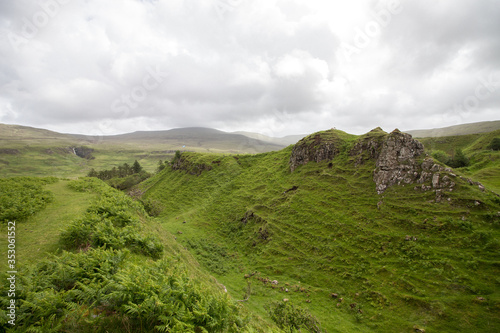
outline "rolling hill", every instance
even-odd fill
[[[268,136],[258,133],[240,131],[238,132],[233,132],[236,134],[241,134],[251,138],[257,139],[263,141],[272,143],[284,146],[286,146],[297,143],[298,141],[308,135],[290,135],[278,138],[276,137],[272,137]]]
[[[26,178],[0,179],[0,218],[10,220],[18,216],[16,235],[20,269],[17,328],[6,326],[7,280],[3,278],[0,317],[0,326],[12,332],[29,330],[49,332],[70,331],[148,332],[152,331],[197,332],[348,332],[494,332],[500,329],[499,256],[500,196],[494,193],[500,152],[488,148],[490,141],[500,135],[499,131],[467,136],[425,139],[423,143],[397,130],[387,133],[377,128],[363,135],[354,135],[333,129],[308,135],[295,144],[279,150],[255,154],[228,154],[187,151],[176,155],[166,167],[125,195],[93,177],[70,181],[51,178]],[[100,149],[120,146],[128,157],[127,142],[137,148],[166,133],[135,133],[101,141],[90,153],[95,159],[80,158],[74,149],[67,154],[88,164],[102,158]],[[438,151],[451,152],[462,148],[472,163],[467,167],[453,169],[430,157]],[[182,135],[199,128],[169,132],[165,137],[182,145],[189,139]],[[206,128],[204,135],[219,143],[221,133]],[[17,156],[24,149],[22,145],[3,155]],[[108,158],[114,161],[122,155],[110,150]],[[55,134],[43,132],[37,134],[57,140]],[[1,223],[0,232],[7,233],[7,224]],[[40,152],[50,149],[38,142]],[[2,238],[0,244],[6,249],[7,237]]]
[[[286,145],[254,139],[240,134],[229,133],[207,128],[184,128],[161,131],[139,132],[109,136],[90,136],[58,133],[46,130],[22,126],[0,124],[0,176],[33,175],[41,176],[48,175],[53,175],[61,177],[76,176],[84,176],[91,168],[100,169],[105,169],[125,163],[131,163],[136,159],[150,172],[155,171],[159,160],[168,160],[172,158],[176,150],[219,153],[259,153],[282,149]],[[77,155],[78,149],[91,152],[85,159]]]
[[[140,185],[146,207],[154,207],[163,226],[198,259],[203,268],[215,276],[235,299],[246,299],[244,306],[264,318],[270,304],[294,304],[308,309],[321,322],[322,332],[494,332],[500,328],[500,296],[498,286],[500,198],[482,185],[426,156],[423,145],[406,134],[396,131],[389,133],[376,129],[359,137],[335,130],[316,133],[283,150],[261,154],[228,156],[191,153],[183,153],[172,165]]]
[[[441,128],[432,129],[412,130],[404,131],[415,137],[422,138],[431,137],[435,137],[456,136],[473,134],[484,133],[493,131],[500,130],[500,121],[488,121],[486,122],[481,122],[464,124]]]

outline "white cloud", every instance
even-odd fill
[[[107,134],[152,129],[156,130],[184,126],[204,126],[230,130],[251,130],[277,136],[335,127],[351,132],[361,133],[377,126],[390,130],[394,127],[404,129],[446,126],[462,122],[498,119],[499,88],[477,103],[471,99],[480,83],[477,77],[485,77],[500,70],[500,6],[498,1],[400,1],[395,0],[350,2],[315,0],[203,0],[147,1],[125,0],[118,5],[112,0],[67,1],[53,0],[38,3],[22,0],[14,2],[3,1],[0,8],[0,122],[17,123],[68,132],[103,132]],[[148,85],[151,68],[162,73],[157,85]],[[456,108],[465,102],[474,103],[474,108]],[[347,58],[346,45],[354,47]],[[59,4],[43,9],[42,3]]]

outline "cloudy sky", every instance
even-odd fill
[[[385,131],[441,127],[463,123],[500,119],[500,0],[372,0],[366,1],[302,0],[17,0],[0,2],[0,122],[45,128],[62,132],[100,135],[195,126],[211,127],[226,131],[247,130],[274,136],[309,133],[334,127],[351,133],[360,134],[380,125]]]

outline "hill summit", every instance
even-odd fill
[[[409,134],[403,133],[397,129],[390,133],[386,133],[381,128],[377,128],[357,138],[352,146],[347,143],[353,138],[342,131],[330,130],[313,134],[302,139],[293,148],[289,162],[292,173],[298,166],[306,164],[311,161],[319,162],[332,160],[343,151],[355,160],[355,167],[369,160],[375,163],[376,167],[373,171],[373,180],[378,194],[382,194],[388,187],[395,185],[418,183],[422,184],[432,180],[432,186],[421,186],[423,190],[439,190],[446,187],[451,190],[455,183],[450,180],[450,176],[456,177],[450,168],[446,168],[434,162],[432,158],[424,156],[424,146]],[[440,175],[444,172],[449,174]]]

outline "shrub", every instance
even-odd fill
[[[86,252],[76,253],[63,252],[61,255],[42,260],[39,264],[26,268],[19,276],[16,299],[18,303],[16,326],[16,331],[41,332],[90,332],[118,332],[123,331],[132,332],[237,332],[246,325],[240,316],[240,311],[235,302],[226,295],[212,292],[190,278],[185,270],[177,263],[171,260],[151,261],[134,264],[126,252],[106,249],[92,249]],[[9,325],[6,321],[5,310],[9,302],[8,298],[0,298],[0,330],[4,331]],[[2,287],[7,288],[8,281],[2,278]]]
[[[314,316],[310,314],[308,310],[296,305],[289,301],[282,301],[278,302],[273,302],[265,306],[266,309],[272,320],[282,329],[286,332],[300,332],[303,328],[309,332],[319,333],[323,332],[318,321]]]
[[[440,150],[437,150],[432,152],[432,157],[442,163],[447,164],[448,164],[450,157],[445,152]]]
[[[495,151],[496,151],[500,150],[500,138],[494,138],[491,142],[489,146],[489,148]]]
[[[53,200],[53,196],[50,191],[44,190],[43,185],[57,181],[55,178],[16,177],[18,178],[12,178],[0,179],[0,222],[14,221],[23,220],[43,209],[47,204]]]
[[[457,149],[455,152],[454,156],[449,160],[447,164],[452,167],[455,168],[465,167],[469,165],[469,160],[465,155],[461,149]]]
[[[119,249],[128,248],[134,252],[148,256],[157,259],[163,254],[164,246],[156,235],[151,235],[145,234],[141,227],[140,221],[138,215],[147,215],[143,208],[140,204],[124,194],[107,186],[99,180],[93,180],[85,179],[75,184],[77,188],[86,188],[80,184],[92,184],[92,188],[98,189],[101,194],[99,198],[88,208],[83,218],[76,220],[70,224],[67,230],[61,233],[60,241],[63,247],[68,250],[81,249],[86,249],[90,247],[105,247],[115,249]],[[102,186],[95,182],[100,182]]]

